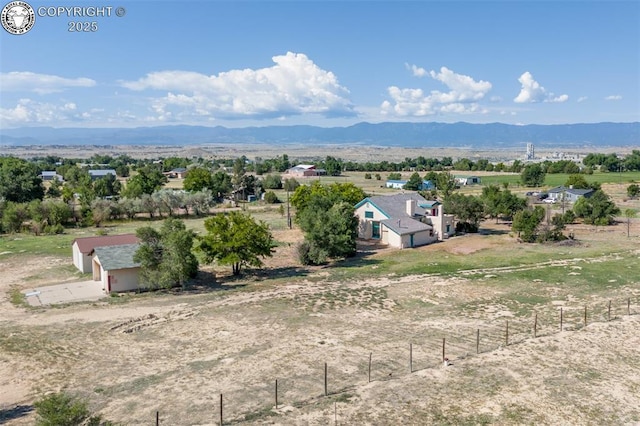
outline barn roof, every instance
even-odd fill
[[[120,246],[126,244],[132,244],[140,242],[135,234],[122,234],[120,235],[100,236],[77,238],[72,242],[72,245],[77,243],[80,252],[86,254],[91,253],[96,247],[113,246]]]

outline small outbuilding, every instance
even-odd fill
[[[139,244],[124,244],[126,245],[99,247],[95,248],[92,259],[93,265],[93,277],[94,281],[100,281],[106,294],[113,292],[121,292],[137,290],[139,285],[139,280],[140,264],[133,260],[134,255],[139,248]]]
[[[123,234],[119,235],[86,237],[82,238],[76,238],[72,243],[72,249],[73,263],[80,272],[85,273],[92,272],[92,254],[96,247],[115,246],[121,246],[121,245],[138,243],[140,241],[135,234]]]

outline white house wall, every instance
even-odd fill
[[[371,222],[376,221],[382,221],[388,218],[380,212],[377,208],[370,203],[367,202],[358,208],[355,212],[359,219],[358,237],[364,239],[372,239],[372,227]],[[373,218],[365,218],[365,211],[369,211],[373,212]],[[384,234],[382,228],[385,227],[381,225],[381,240]]]
[[[110,292],[118,292],[133,291],[138,289],[139,272],[140,268],[129,268],[127,269],[123,269],[107,271],[102,270],[102,280],[103,289],[107,292],[110,278]]]
[[[79,251],[78,243],[74,243],[72,247],[73,260],[73,264],[75,265],[77,269],[83,273],[88,273],[92,271],[92,257],[84,254]]]

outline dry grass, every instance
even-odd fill
[[[243,281],[225,281],[223,270],[216,271],[220,284],[198,292],[132,297],[125,304],[99,303],[71,306],[61,309],[24,310],[3,299],[0,333],[0,411],[18,404],[28,405],[42,393],[64,388],[87,397],[106,417],[128,425],[149,424],[159,409],[163,425],[215,424],[219,394],[224,393],[226,420],[241,424],[328,424],[336,413],[343,424],[479,424],[627,424],[640,421],[640,385],[637,326],[640,319],[640,294],[637,243],[620,237],[616,226],[612,232],[592,232],[592,228],[576,229],[582,246],[552,249],[565,252],[566,261],[550,264],[533,259],[525,265],[506,268],[485,267],[482,272],[403,276],[382,272],[364,279],[357,274],[345,278],[340,266],[281,272],[292,265],[293,245],[300,235],[294,230],[276,230],[280,253],[267,263],[275,278],[263,276]],[[411,252],[385,249],[360,259],[373,272],[384,271],[388,263],[404,259],[417,265],[439,255],[441,261],[466,262],[473,268],[478,260],[521,249],[506,233],[459,238]],[[12,285],[24,285],[26,277],[34,277],[28,285],[47,281],[35,258],[21,262],[0,260]],[[441,369],[442,337],[453,366]],[[324,397],[323,372],[325,362],[329,368],[329,397]],[[280,408],[273,411],[273,389],[278,379]],[[563,307],[565,332],[558,333],[558,308]],[[13,419],[8,424],[32,424],[32,416]],[[606,322],[608,300],[613,300],[613,322]],[[372,383],[367,381],[368,355],[372,354]],[[582,310],[589,306],[589,326],[583,327]],[[534,312],[538,319],[538,339],[532,338]],[[530,245],[531,255],[540,256],[547,249]],[[413,374],[408,370],[409,343],[413,350]],[[480,354],[476,355],[476,330],[481,329]],[[505,346],[505,324],[509,320],[510,346]],[[625,315],[627,297],[632,299],[632,316]],[[635,224],[634,235],[640,235],[640,224]],[[489,224],[496,231],[507,227]]]

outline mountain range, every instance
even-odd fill
[[[433,123],[387,122],[375,124],[362,122],[348,127],[322,127],[305,125],[229,128],[221,126],[211,127],[182,125],[170,126],[126,128],[66,128],[38,127],[7,129],[0,130],[0,144],[16,146],[33,145],[166,145],[233,144],[336,144],[413,147],[444,147],[495,148],[515,146],[530,142],[540,146],[570,147],[575,146],[640,146],[640,122],[620,123],[602,122],[598,123],[540,125],[513,125],[500,123],[476,124],[463,122],[453,123]]]

